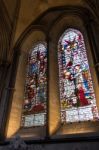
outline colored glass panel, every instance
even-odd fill
[[[82,33],[80,31],[70,28],[69,30],[68,28],[60,38],[58,44],[58,55],[59,75],[60,94],[61,114],[61,120],[63,123],[70,122],[75,122],[91,120],[97,120],[99,119],[98,112],[96,105],[95,93],[94,92],[93,86],[92,79],[89,67],[85,45]]]
[[[37,126],[41,126],[45,125],[46,121],[46,109],[47,91],[47,56],[47,51],[46,44],[44,43],[40,43],[36,45],[35,45],[30,52],[28,57],[26,71],[26,76],[25,89],[24,100],[22,120],[22,126],[26,127]]]

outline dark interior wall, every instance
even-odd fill
[[[0,118],[0,136],[1,134],[0,138],[1,137],[3,133],[4,135],[5,126],[4,128],[5,124],[4,126],[5,122],[4,120],[5,116],[4,118],[5,114],[4,116],[5,109],[5,105],[7,102],[5,98],[6,96],[7,89],[6,89],[8,85],[8,81],[7,81],[9,77],[7,76],[9,76],[10,62],[8,58],[10,45],[11,28],[11,26],[10,21],[7,14],[4,10],[4,6],[2,2],[0,2],[0,115],[1,113]]]
[[[50,143],[44,144],[35,144],[25,145],[24,148],[26,150],[26,149],[30,150],[34,149],[41,150],[51,150],[49,149],[53,150],[57,149],[58,150],[67,150],[65,149],[72,150],[98,150],[99,148],[99,142],[95,141],[97,142],[93,141],[95,142],[91,141],[93,142],[85,141],[87,142],[70,142],[66,141],[62,143],[58,142],[59,143],[55,142],[57,143],[52,143],[48,144]],[[12,146],[14,149],[14,144],[12,145],[8,146],[4,145],[6,146],[0,146],[0,150],[4,150],[9,148],[10,150]],[[19,150],[20,150],[20,148],[16,149]]]
[[[3,0],[4,4],[5,4],[6,10],[8,13],[9,17],[11,21],[12,23],[15,18],[15,13],[17,4],[17,0]]]

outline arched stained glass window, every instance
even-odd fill
[[[90,73],[88,61],[86,51],[85,45],[82,33],[79,31],[75,29],[69,28],[71,29],[67,29],[60,38],[58,44],[58,55],[59,75],[60,95],[61,115],[61,120],[63,123],[70,122],[75,122],[91,120],[96,120],[99,118],[97,109],[96,104],[95,94],[94,92],[91,74]]]
[[[47,71],[46,73],[47,67],[47,51],[46,44],[44,43],[40,43],[36,45],[35,45],[29,53],[27,62],[26,75],[25,89],[24,98],[24,105],[22,119],[22,126],[24,127],[41,126],[45,125],[46,121],[46,109],[47,91]]]

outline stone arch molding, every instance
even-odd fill
[[[93,80],[95,91],[97,102],[98,110],[99,108],[99,96],[98,92],[99,88],[97,78],[95,71],[93,58],[92,53],[92,48],[90,44],[90,38],[87,31],[86,25],[86,21],[82,19],[79,15],[75,14],[69,14],[67,15],[63,15],[60,19],[56,21],[50,30],[49,35],[51,41],[49,41],[49,48],[50,52],[49,56],[50,66],[49,70],[53,70],[56,72],[50,71],[49,73],[50,78],[50,82],[49,105],[49,131],[51,135],[55,134],[56,133],[57,135],[64,134],[69,134],[82,133],[92,132],[99,129],[95,129],[95,127],[97,123],[92,126],[94,126],[93,128],[89,128],[89,125],[90,127],[92,123],[89,123],[87,122],[79,124],[80,123],[75,123],[76,128],[74,130],[74,124],[73,126],[72,124],[70,129],[68,125],[64,126],[64,125],[62,126],[60,122],[60,116],[59,97],[59,86],[57,86],[59,83],[59,79],[56,74],[54,73],[58,74],[58,70],[57,53],[57,47],[58,41],[60,37],[65,30],[69,28],[73,28],[78,30],[83,34],[87,52],[90,68]],[[53,61],[56,61],[56,64],[55,62],[53,66]],[[84,128],[81,127],[84,126]],[[53,91],[54,88],[54,93]],[[54,76],[54,80],[53,78]],[[53,89],[52,87],[53,85]],[[54,102],[54,106],[53,104]],[[93,61],[90,61],[91,60]],[[51,115],[52,114],[54,115]]]
[[[48,123],[49,131],[48,131],[50,136],[54,135],[69,134],[93,132],[95,131],[95,127],[89,128],[90,125],[86,123],[84,124],[76,124],[75,130],[72,124],[70,129],[69,126],[62,126],[60,120],[60,116],[59,95],[59,86],[58,81],[59,83],[58,73],[58,69],[57,50],[57,46],[59,38],[61,35],[66,29],[71,27],[79,30],[83,33],[85,41],[86,47],[87,47],[88,59],[89,59],[93,60],[89,38],[87,32],[86,26],[88,23],[88,19],[87,21],[86,16],[84,20],[84,15],[86,15],[86,11],[85,10],[83,14],[80,14],[80,8],[75,14],[75,10],[72,14],[72,11],[68,9],[68,13],[66,12],[65,11],[61,17],[57,17],[50,26],[45,31],[44,28],[46,24],[42,26],[42,30],[40,25],[39,27],[39,21],[34,24],[30,25],[26,32],[25,31],[16,44],[15,49],[20,51],[20,55],[18,67],[16,76],[15,87],[15,91],[13,95],[13,97],[11,111],[9,118],[8,128],[7,133],[7,137],[11,137],[12,136],[19,131],[20,127],[22,108],[23,99],[24,93],[25,70],[26,64],[26,58],[29,50],[31,49],[32,45],[40,41],[46,41],[46,39],[48,43],[49,57],[49,82],[49,98],[48,96],[49,102],[49,107],[48,111],[49,115],[49,119]],[[33,130],[28,132],[29,134],[25,133],[24,131],[20,133],[23,137],[36,136],[41,136],[47,134],[39,132],[38,134],[39,129],[35,129],[35,131]],[[97,78],[95,73],[95,69],[91,67],[91,72],[93,72],[93,79],[95,84],[96,98],[97,99],[99,95],[98,94],[99,87],[97,84]],[[92,61],[89,66],[93,66],[94,62]],[[38,26],[38,30],[36,30],[35,26]],[[99,105],[99,103],[97,100],[97,105]],[[84,125],[84,128],[81,127]]]
[[[14,135],[16,133],[21,131],[19,131],[20,129],[21,121],[22,109],[24,97],[24,89],[26,73],[26,67],[27,57],[29,52],[35,44],[39,43],[40,42],[44,42],[46,41],[46,37],[44,33],[45,32],[43,32],[39,30],[33,30],[35,31],[31,32],[24,41],[25,42],[21,45],[20,49],[20,53],[18,65],[16,77],[15,84],[15,90],[13,96],[11,108],[11,110],[8,123],[7,133],[7,137],[10,137]],[[30,136],[39,136],[39,137],[44,134],[45,136],[45,129],[37,129],[39,130],[35,129],[36,130],[32,129],[32,132],[29,128],[29,131],[26,131],[28,132]],[[27,132],[26,135],[25,134],[23,130],[21,134],[21,135],[28,136],[27,135]]]

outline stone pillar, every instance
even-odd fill
[[[0,99],[1,97],[0,104],[0,139],[3,140],[5,138],[6,134],[7,121],[9,118],[10,107],[13,94],[14,90],[14,86],[16,74],[17,68],[18,63],[19,53],[17,50],[14,55],[12,64],[8,65],[7,62],[3,68],[0,73],[1,73],[1,78],[2,76],[0,83],[2,83],[3,86],[2,87],[0,90],[1,90],[1,92]]]

